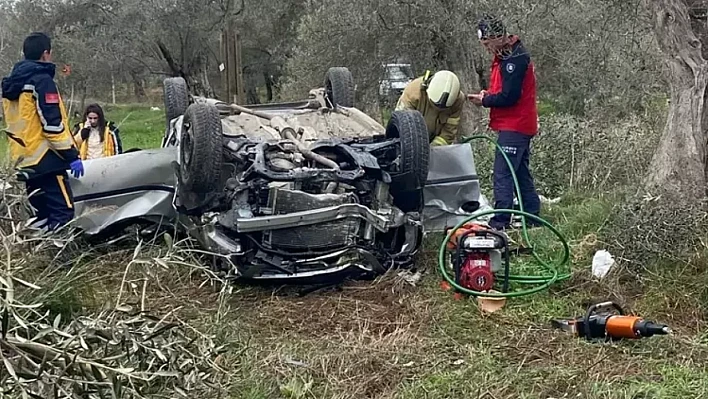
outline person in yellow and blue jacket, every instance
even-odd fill
[[[458,138],[458,130],[464,104],[467,100],[465,95],[460,89],[460,83],[458,78],[453,72],[443,70],[433,73],[429,71],[423,76],[416,78],[407,85],[397,103],[396,110],[418,110],[424,117],[427,127],[431,146],[436,146],[453,144]]]
[[[107,157],[122,153],[122,143],[120,137],[119,129],[111,122],[106,120],[103,110],[98,104],[91,104],[86,109],[83,116],[84,122],[77,123],[73,129],[74,138],[78,146],[81,160],[86,160]]]
[[[7,127],[5,131],[8,137],[10,154],[18,173],[18,180],[24,181],[31,205],[36,211],[36,227],[53,230],[69,222],[74,216],[74,207],[73,196],[68,180],[67,170],[71,170],[74,177],[79,179],[84,173],[84,168],[68,125],[68,119],[65,107],[54,81],[55,65],[51,61],[51,40],[45,33],[34,32],[25,39],[23,46],[24,59],[15,64],[10,75],[2,79],[2,103]]]

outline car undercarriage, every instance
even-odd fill
[[[421,213],[423,209],[422,192],[427,174],[428,142],[423,116],[414,111],[396,111],[386,129],[349,136],[340,131],[327,132],[315,131],[309,141],[305,136],[307,127],[300,123],[305,118],[321,120],[335,115],[348,118],[352,111],[343,110],[325,93],[306,106],[283,113],[254,110],[209,99],[199,99],[188,105],[181,120],[175,206],[192,236],[197,237],[204,246],[219,255],[219,267],[242,277],[254,279],[310,278],[348,271],[379,274],[394,266],[408,265],[419,248],[422,237]],[[223,119],[239,120],[244,117],[256,117],[261,124],[248,130],[233,130]],[[257,134],[255,130],[266,130],[268,134]],[[363,124],[350,122],[359,129]],[[375,121],[369,120],[368,125],[375,126]]]
[[[354,106],[354,84],[347,68],[331,68],[326,74],[323,87],[311,90],[306,100],[245,106],[190,95],[183,78],[167,78],[164,83],[166,126],[161,148],[137,151],[86,162],[86,176],[70,181],[76,197],[77,225],[89,235],[101,238],[134,223],[173,228],[197,240],[201,249],[211,254],[214,268],[228,278],[297,282],[330,282],[334,276],[377,276],[394,267],[412,266],[425,232],[440,231],[480,207],[479,187],[469,144],[431,148],[423,116],[417,111],[394,111],[385,127]]]

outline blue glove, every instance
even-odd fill
[[[84,175],[84,169],[82,161],[78,159],[70,163],[70,167],[72,175],[76,178],[78,179],[80,177]]]

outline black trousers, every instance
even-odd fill
[[[509,131],[499,131],[498,136],[498,143],[502,148],[509,159],[516,175],[525,212],[538,215],[540,211],[540,200],[535,188],[534,181],[529,168],[530,150],[530,145],[532,137],[521,133]],[[495,209],[513,209],[513,202],[516,192],[511,172],[504,158],[497,148],[495,156],[493,174]],[[490,221],[490,227],[501,228],[508,226],[511,220],[512,214],[496,214]],[[527,224],[536,223],[528,218]]]
[[[25,181],[26,188],[30,203],[36,211],[36,216],[38,221],[46,220],[46,224],[43,226],[50,230],[54,230],[66,224],[74,218],[74,205],[73,196],[66,171],[47,174]]]

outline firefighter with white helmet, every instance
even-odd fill
[[[463,106],[466,100],[466,96],[460,89],[460,83],[458,78],[452,71],[443,70],[433,73],[427,71],[425,75],[414,80],[407,85],[396,106],[396,110],[410,109],[419,111],[425,119],[429,134],[430,143],[434,146],[453,144],[456,140]]]

